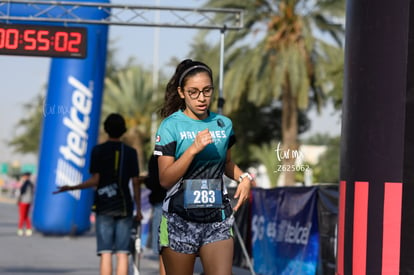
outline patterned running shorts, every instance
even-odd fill
[[[232,215],[223,221],[210,223],[199,223],[186,221],[175,213],[168,213],[164,212],[162,218],[160,226],[160,250],[164,247],[168,247],[177,252],[188,254],[195,254],[199,253],[199,250],[203,245],[214,242],[228,239],[233,237],[232,227],[234,222],[234,216]]]

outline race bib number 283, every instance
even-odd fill
[[[222,207],[222,183],[220,179],[191,179],[189,180],[184,180],[185,195],[184,198],[184,206],[186,209],[191,208],[218,208]]]

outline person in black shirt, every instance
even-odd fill
[[[133,187],[133,197],[135,202],[136,212],[135,220],[141,221],[142,217],[140,202],[140,185],[138,160],[137,153],[135,149],[121,142],[120,138],[126,131],[125,120],[121,115],[113,113],[108,116],[104,123],[104,128],[109,137],[107,141],[94,147],[91,154],[90,171],[92,175],[89,179],[80,184],[73,186],[61,186],[55,193],[80,189],[95,187],[96,236],[97,240],[97,254],[101,257],[100,264],[100,275],[112,275],[112,254],[116,254],[117,263],[116,270],[117,275],[128,275],[128,256],[130,252],[130,240],[133,221],[133,217],[134,205],[130,191],[129,183],[132,179]]]

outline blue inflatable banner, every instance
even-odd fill
[[[93,202],[93,189],[72,191],[63,194],[53,195],[52,192],[58,187],[64,185],[76,185],[90,177],[89,170],[90,153],[98,138],[105,67],[107,44],[107,26],[101,25],[88,25],[87,59],[53,58],[50,71],[48,91],[44,107],[44,117],[43,132],[39,164],[38,184],[33,215],[34,226],[40,232],[54,234],[81,234],[90,228],[90,215]],[[87,9],[82,17],[100,18],[105,15],[97,9]]]
[[[252,244],[252,254],[254,261],[254,269],[257,274],[266,275],[285,275],[290,274],[313,275],[317,272],[319,249],[319,240],[317,210],[317,188],[285,187],[286,188],[264,189],[252,189],[252,222],[251,226]]]
[[[33,213],[33,224],[37,231],[47,234],[80,234],[90,229],[90,217],[93,200],[93,190],[73,191],[55,195],[51,194],[60,186],[67,185],[73,186],[80,183],[89,177],[89,159],[92,148],[97,143],[104,81],[107,47],[108,25],[96,25],[66,24],[70,26],[87,27],[87,51],[85,59],[60,58],[52,58],[47,93],[43,108],[43,120],[39,159],[39,165]],[[33,15],[38,15],[40,7],[46,9],[46,0],[44,5],[33,5],[22,3],[8,5],[8,15],[23,15],[29,18]],[[107,11],[93,7],[84,7],[72,11],[77,17],[84,19],[101,19],[107,16]],[[64,18],[69,15],[65,9],[49,9],[43,16],[50,18]],[[109,0],[88,0],[87,2],[109,3]],[[70,3],[87,1],[71,0]],[[18,23],[33,24],[30,22],[20,22]],[[49,23],[55,25],[59,23]]]

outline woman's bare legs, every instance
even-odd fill
[[[215,242],[207,244],[201,247],[200,252],[200,257],[205,275],[231,275],[232,271],[234,247],[234,240],[231,238],[229,239]]]
[[[159,274],[162,275],[166,275],[165,267],[163,261],[161,254],[159,257]]]
[[[193,275],[194,267],[196,256],[195,254],[188,254],[180,253],[176,252],[169,248],[163,248],[162,253],[162,258],[165,268],[167,275]]]

